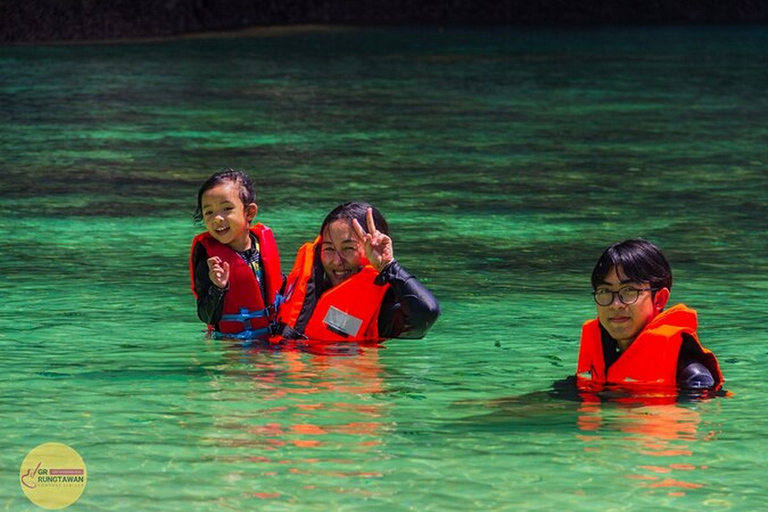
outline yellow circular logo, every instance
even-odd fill
[[[61,509],[73,504],[79,499],[83,492],[87,481],[86,467],[82,458],[75,450],[65,444],[52,442],[39,445],[30,451],[22,463],[20,471],[20,482],[23,492],[34,504],[46,509]]]

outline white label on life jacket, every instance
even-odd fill
[[[329,329],[339,334],[352,337],[356,337],[363,323],[362,319],[350,315],[332,306],[331,306],[328,311],[323,320]]]

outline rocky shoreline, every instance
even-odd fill
[[[194,0],[0,0],[0,43],[25,43],[153,38],[249,28],[317,24],[369,26],[384,25],[530,25],[673,24],[755,24],[768,22],[768,0],[511,0]]]

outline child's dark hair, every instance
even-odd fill
[[[231,168],[227,168],[210,176],[201,186],[198,192],[196,209],[193,217],[196,222],[202,222],[203,218],[202,207],[202,197],[204,193],[214,187],[224,183],[230,182],[238,186],[240,198],[244,205],[255,203],[255,193],[253,183],[248,175],[243,171]]]
[[[654,290],[665,288],[672,289],[672,273],[670,265],[664,254],[656,245],[642,238],[635,238],[616,243],[607,248],[598,261],[593,271],[591,279],[594,290],[604,282],[611,269],[621,267],[626,277],[638,283],[648,282]]]
[[[330,224],[337,220],[344,220],[351,223],[353,219],[357,219],[360,225],[366,233],[368,232],[367,219],[367,209],[371,208],[375,225],[378,230],[389,236],[389,228],[387,222],[379,210],[368,203],[364,202],[347,202],[336,207],[327,215],[322,224],[320,230],[321,235]]]

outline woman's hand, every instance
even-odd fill
[[[229,263],[223,261],[218,257],[212,257],[207,259],[207,262],[209,270],[209,277],[214,285],[221,289],[225,289],[228,285],[230,268]]]
[[[374,267],[379,272],[390,263],[394,260],[393,247],[391,238],[385,234],[377,230],[373,218],[372,209],[368,207],[366,217],[368,233],[365,232],[357,219],[353,219],[353,228],[357,237],[364,246],[367,258]]]

